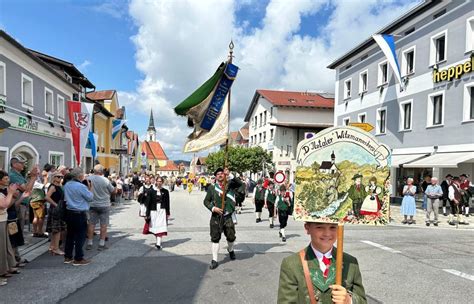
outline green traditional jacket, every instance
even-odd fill
[[[222,197],[223,191],[217,183],[209,187],[205,198],[203,202],[205,207],[212,211],[213,206],[214,207],[222,208]],[[234,193],[232,189],[228,189],[226,192],[225,207],[224,206],[225,213],[231,213],[235,211],[235,197]]]
[[[360,188],[358,192],[355,184],[352,184],[348,191],[349,196],[353,202],[355,200],[363,201],[367,195],[367,193],[365,190],[365,185],[364,187],[361,183]]]
[[[277,198],[277,209],[283,211],[287,211],[289,208],[289,206],[287,202],[285,202],[284,197],[280,195]]]
[[[282,260],[281,265],[277,303],[282,304],[296,303],[298,304],[311,302],[309,296],[302,265],[298,252]],[[305,249],[306,253],[305,258],[307,261],[313,283],[316,299],[319,304],[332,304],[331,295],[331,290],[328,286],[334,284],[335,278],[336,250],[334,249],[332,253],[333,257],[329,272],[328,279],[324,278],[319,266],[319,262],[310,245]],[[343,261],[342,286],[352,293],[352,304],[365,304],[367,302],[358,263],[356,258],[344,252]]]
[[[264,200],[264,196],[265,190],[261,185],[257,185],[256,187],[255,198],[257,200]]]
[[[276,200],[276,196],[277,197],[274,191],[276,190],[271,191],[271,190],[268,189],[265,191],[269,193],[267,194],[266,192],[265,196],[266,194],[266,199],[268,203],[274,204]]]

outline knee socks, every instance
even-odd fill
[[[280,232],[283,238],[284,236],[285,238],[285,230],[286,229],[282,228],[281,227]]]
[[[218,257],[219,247],[219,243],[212,243],[212,259],[215,261],[217,261]]]
[[[156,236],[156,245],[161,246],[162,237],[158,236]]]
[[[230,252],[234,251],[234,247],[233,249],[234,245],[234,242],[229,242],[228,240],[227,244],[228,242],[228,250],[227,248],[228,252]]]

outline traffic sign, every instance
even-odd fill
[[[277,172],[274,176],[274,180],[275,182],[280,184],[284,182],[286,178],[285,174],[281,171]]]
[[[368,123],[349,123],[349,126],[357,127],[367,132],[369,132],[375,128],[370,124]]]

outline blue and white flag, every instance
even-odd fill
[[[98,135],[90,131],[88,136],[88,140],[90,144],[91,154],[93,159],[96,159],[97,153],[97,149]]]
[[[386,34],[377,34],[372,36],[373,38],[379,46],[386,57],[402,89],[404,88],[404,84],[401,79],[401,72],[399,63],[397,58],[394,40],[394,36]]]
[[[120,131],[122,127],[126,122],[126,120],[118,119],[114,119],[112,122],[112,140],[114,140],[117,135]]]

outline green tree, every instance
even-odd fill
[[[260,147],[247,148],[238,146],[236,147],[229,147],[228,154],[228,162],[230,170],[241,173],[249,171],[255,173],[261,171],[263,162],[267,166],[272,166],[270,153],[268,153]],[[224,149],[223,149],[214,153],[210,153],[206,161],[208,172],[210,173],[214,172],[218,168],[224,166]]]

